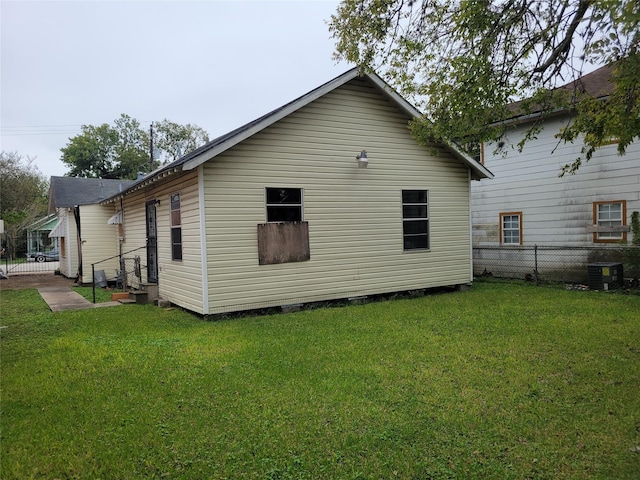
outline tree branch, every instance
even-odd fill
[[[566,33],[564,38],[554,49],[547,60],[543,64],[538,66],[533,69],[533,73],[543,73],[553,64],[557,61],[560,56],[566,54],[566,53],[570,47],[573,36],[578,26],[593,3],[593,0],[581,0],[577,9],[574,17]]]

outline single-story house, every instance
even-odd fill
[[[60,264],[60,273],[69,278],[77,278],[79,282],[86,284],[93,283],[91,264],[100,262],[97,269],[110,272],[110,276],[115,276],[119,267],[118,232],[108,223],[113,215],[112,208],[101,205],[101,201],[125,189],[136,182],[131,180],[122,180],[53,176],[50,180],[48,212],[57,216],[57,222],[49,234],[49,237],[58,239]]]
[[[56,225],[58,220],[56,214],[52,213],[34,222],[26,228],[27,238],[27,254],[49,251],[54,249],[58,246],[58,242],[57,238],[50,238],[49,234]]]
[[[453,145],[420,146],[411,135],[407,123],[421,113],[389,87],[380,77],[372,73],[362,75],[354,68],[293,101],[214,140],[150,174],[132,186],[100,202],[122,217],[124,234],[119,239],[122,252],[146,246],[143,282],[157,283],[160,297],[185,309],[204,315],[446,286],[466,285],[472,281],[470,196],[471,181],[492,178],[492,173]]]

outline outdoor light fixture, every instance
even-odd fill
[[[368,159],[366,150],[362,150],[357,156],[356,154],[356,158],[358,165],[359,168],[367,168],[368,164]]]

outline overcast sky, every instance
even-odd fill
[[[326,24],[339,1],[143,1],[9,1],[1,0],[1,149],[33,157],[38,168],[47,177],[64,175],[68,170],[60,160],[60,149],[86,125],[112,124],[123,112],[139,120],[146,130],[152,121],[167,119],[181,124],[194,123],[206,130],[212,139],[256,118],[304,94],[349,69],[352,65],[336,63],[332,57],[334,46]]]

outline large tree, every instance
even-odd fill
[[[0,218],[4,220],[5,234],[3,245],[11,258],[16,258],[19,249],[24,245],[26,228],[32,223],[46,214],[47,206],[48,182],[44,176],[33,163],[35,159],[28,157],[24,157],[16,152],[9,152],[1,151],[0,156]]]
[[[139,171],[148,171],[149,156],[148,151],[148,138],[142,130],[138,121],[123,113],[114,123],[114,127],[106,123],[98,126],[83,125],[81,134],[69,139],[69,143],[61,149],[62,155],[61,160],[71,168],[67,175],[92,178],[135,178]]]
[[[139,121],[123,113],[119,118],[114,121],[112,126],[106,123],[98,126],[84,125],[80,134],[70,139],[67,145],[61,149],[63,162],[71,168],[67,175],[94,178],[120,178],[135,179],[139,172],[149,172],[151,163],[150,154],[151,149],[150,138],[151,130],[142,129]],[[179,152],[185,153],[207,142],[208,138],[207,133],[199,127],[191,125],[179,125],[166,119],[154,125],[153,143],[154,158],[152,168],[157,168],[163,160],[167,161],[179,158]]]
[[[165,119],[164,120],[153,124],[154,140],[154,145],[161,151],[164,158],[164,162],[170,162],[176,160],[184,154],[189,152],[208,142],[209,138],[207,132],[198,126],[189,124],[181,125]]]
[[[580,136],[585,141],[582,155],[564,171],[576,171],[584,157],[587,161],[596,149],[612,137],[618,138],[618,152],[624,153],[628,145],[640,136],[640,3],[636,0],[470,0],[457,2],[444,0],[344,0],[330,20],[329,28],[336,41],[336,57],[379,72],[396,88],[426,112],[423,121],[413,123],[412,129],[416,137],[425,143],[437,140],[499,140],[504,133],[504,119],[515,115],[508,107],[513,101],[527,99],[519,104],[520,114],[537,113],[540,121],[559,108],[571,110],[574,114],[572,123],[558,133],[559,141],[573,141]],[[600,65],[613,65],[614,88],[607,101],[600,101],[579,90],[557,89]],[[533,124],[530,136],[534,136],[539,124]]]

